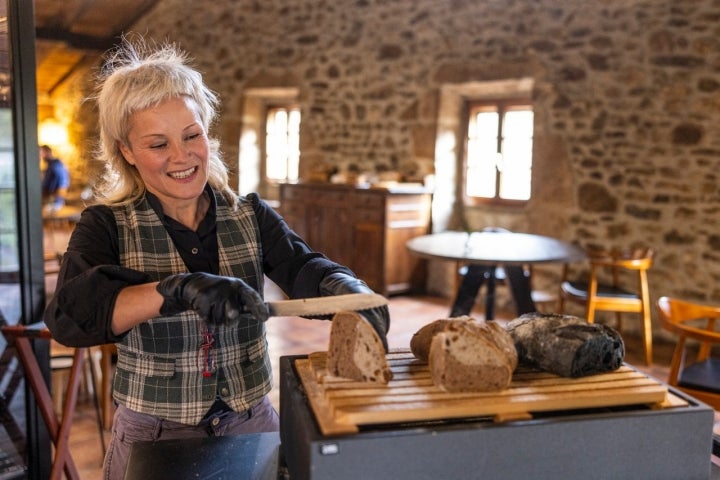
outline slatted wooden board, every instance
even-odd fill
[[[313,353],[306,358],[296,360],[295,365],[321,432],[325,435],[356,433],[361,426],[472,417],[491,417],[496,421],[506,421],[532,417],[533,412],[561,411],[577,409],[641,404],[660,407],[677,404],[678,398],[669,401],[667,386],[626,365],[614,372],[573,379],[559,377],[549,373],[518,369],[515,373],[510,388],[501,391],[482,393],[447,393],[434,386],[426,363],[420,362],[408,351],[393,351],[387,355],[394,377],[387,385],[357,382],[328,375],[326,369],[326,352]]]

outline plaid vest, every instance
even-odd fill
[[[206,413],[218,394],[233,410],[242,411],[253,406],[271,390],[272,374],[264,323],[243,318],[234,326],[218,326],[215,332],[214,351],[217,369],[210,377],[203,377],[204,358],[202,352],[204,324],[198,315],[190,310],[175,316],[154,318],[133,328],[118,345],[118,361],[113,384],[113,398],[130,409],[189,425],[196,425]],[[156,281],[173,274],[188,272],[186,267],[161,221],[145,198],[133,204],[112,208],[118,228],[120,262],[122,266],[146,272]],[[252,206],[241,198],[237,210],[231,209],[221,195],[217,195],[217,232],[221,275],[241,278],[262,294],[263,280],[259,231]]]

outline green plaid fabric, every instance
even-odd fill
[[[264,324],[248,316],[233,326],[219,326],[215,333],[215,354],[217,369],[211,377],[203,377],[202,372],[204,363],[200,347],[203,341],[204,325],[199,316],[190,310],[173,317],[157,317],[134,328],[118,345],[118,362],[113,384],[113,397],[132,410],[194,426],[201,420],[218,395],[235,411],[243,411],[254,405],[271,390],[271,370]],[[157,281],[171,274],[186,273],[187,269],[162,223],[147,201],[143,199],[132,205],[113,207],[118,228],[120,260],[122,266],[145,272]],[[221,275],[241,278],[262,294],[263,278],[259,230],[252,206],[241,197],[237,210],[230,208],[220,195],[216,195],[217,209],[217,229]]]

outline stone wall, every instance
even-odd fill
[[[133,29],[157,40],[170,39],[191,52],[211,88],[218,92],[223,102],[222,117],[214,132],[222,141],[226,158],[231,165],[238,155],[244,87],[264,84],[299,88],[302,107],[303,163],[318,162],[344,169],[353,164],[362,170],[397,169],[410,179],[456,167],[453,160],[437,163],[439,93],[444,86],[472,82],[527,77],[533,78],[536,125],[533,199],[523,210],[475,208],[464,213],[474,228],[492,224],[517,230],[552,235],[587,246],[653,246],[658,258],[649,278],[654,298],[664,294],[720,303],[720,198],[716,181],[720,164],[720,4],[713,0],[219,0],[163,0]],[[443,227],[458,228],[459,207],[451,194],[454,217],[442,220]],[[550,280],[556,280],[557,270],[548,267]]]

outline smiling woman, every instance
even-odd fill
[[[134,159],[143,150],[158,150],[158,158],[170,148],[177,150],[181,144],[184,151],[190,145],[203,144],[205,152],[199,152],[207,165],[206,179],[213,185],[220,187],[225,197],[232,202],[234,195],[227,184],[227,171],[219,155],[219,142],[207,139],[207,133],[216,116],[217,97],[204,85],[201,74],[188,66],[186,56],[174,47],[166,46],[150,53],[142,63],[138,52],[119,50],[107,61],[112,68],[98,96],[99,118],[101,128],[102,148],[99,155],[110,167],[102,183],[97,188],[100,195],[110,203],[121,203],[139,198],[147,188]],[[166,74],[167,69],[178,69],[178,75],[173,77]],[[137,79],[141,75],[145,83],[142,89],[137,88]],[[180,118],[174,118],[181,110],[184,115]]]
[[[120,144],[120,150],[128,164],[136,168],[143,179],[146,189],[157,197],[163,208],[164,212],[192,230],[197,229],[209,206],[208,197],[202,194],[208,179],[209,142],[199,114],[199,109],[195,101],[191,98],[185,96],[169,98],[156,106],[134,112],[129,118],[129,128],[127,144]],[[202,202],[196,201],[201,196]]]
[[[103,478],[122,479],[130,449],[129,439],[149,441],[277,431],[279,418],[268,396],[272,386],[271,365],[265,326],[269,313],[262,294],[266,275],[290,298],[320,297],[372,291],[349,269],[312,250],[265,201],[253,192],[241,197],[229,188],[227,170],[220,156],[218,142],[208,137],[208,130],[215,117],[217,100],[180,50],[170,44],[155,48],[125,41],[108,59],[97,96],[101,143],[99,157],[106,165],[103,181],[96,186],[98,203],[85,209],[70,238],[58,278],[56,291],[43,318],[58,342],[74,347],[116,343],[118,357],[112,392],[117,405]],[[360,310],[387,349],[388,310],[386,305]]]

